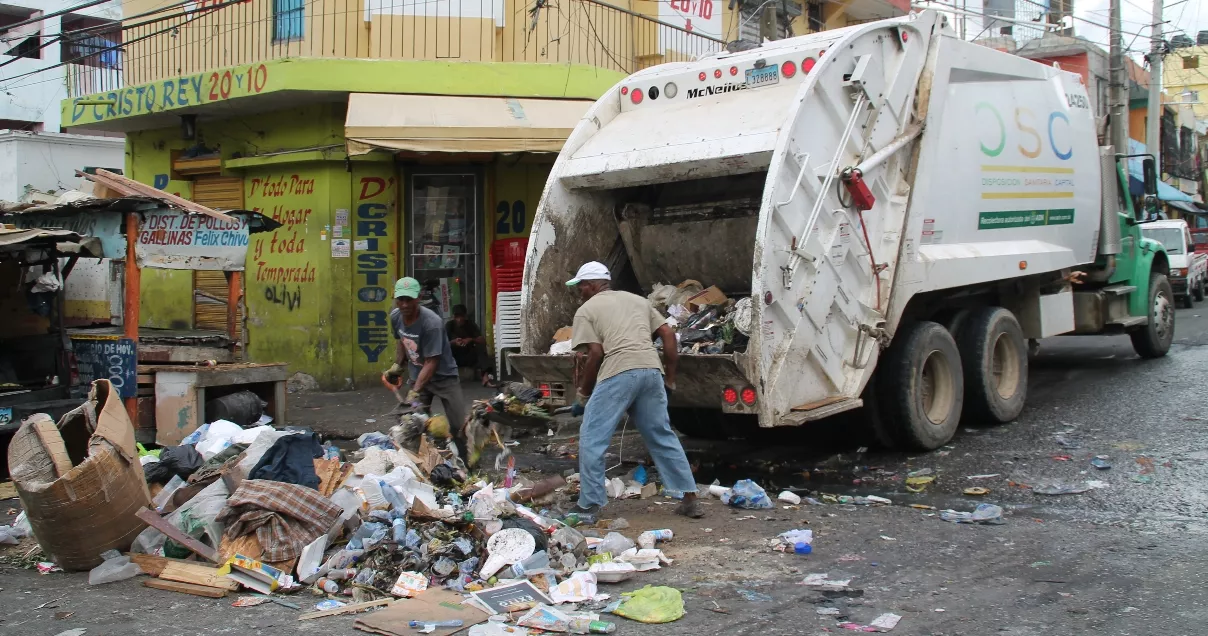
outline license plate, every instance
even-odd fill
[[[778,83],[779,77],[778,66],[771,65],[758,68],[747,69],[745,72],[745,83],[747,87],[754,88]]]
[[[13,412],[11,408],[0,408],[0,425],[9,424],[12,420]]]

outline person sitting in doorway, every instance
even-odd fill
[[[446,330],[452,346],[453,355],[459,367],[475,369],[484,386],[489,386],[493,379],[490,358],[486,350],[486,340],[480,329],[473,320],[469,318],[467,308],[463,305],[459,304],[454,306],[452,312],[454,318],[446,323]]]

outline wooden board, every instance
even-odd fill
[[[389,604],[399,599],[386,598],[372,601],[347,605],[343,607],[330,610],[309,613],[301,615],[298,619],[300,621],[357,612],[372,608]]]
[[[321,481],[319,490],[322,495],[329,497],[337,490],[352,473],[353,467],[351,463],[341,463],[337,457],[330,459],[314,459],[315,471]]]
[[[226,596],[228,591],[225,589],[192,584],[175,581],[170,581],[153,578],[143,581],[143,585],[150,588],[176,592],[211,598],[221,598]]]
[[[129,557],[132,562],[139,566],[142,571],[147,574],[154,577],[158,577],[165,567],[170,563],[196,564],[198,562],[146,554],[128,552],[124,555]]]
[[[217,554],[214,549],[189,536],[152,510],[148,508],[142,508],[136,513],[137,517],[158,530],[174,541],[212,562],[218,563]]]
[[[236,581],[228,578],[224,575],[219,574],[219,568],[198,564],[175,562],[171,562],[166,564],[158,578],[165,580],[182,582],[210,587],[222,588],[233,591],[238,589],[239,585]]]
[[[258,560],[263,553],[263,548],[254,533],[234,539],[231,539],[225,536],[221,539],[218,551],[220,562],[224,563],[237,554]]]

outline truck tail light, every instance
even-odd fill
[[[721,394],[726,405],[732,406],[737,404],[739,398],[738,391],[731,387],[726,387]]]
[[[640,104],[643,100],[643,91],[639,88],[633,88],[630,93],[630,97],[633,104]]]
[[[787,79],[795,76],[797,69],[796,63],[790,60],[782,63],[781,66],[781,74]]]
[[[543,383],[539,385],[540,392],[545,399],[551,397],[552,393],[550,385],[547,383]]]
[[[816,64],[816,60],[811,57],[803,60],[801,67],[802,72],[807,74],[812,71]]]
[[[757,393],[753,387],[747,387],[741,390],[741,399],[744,404],[748,406],[753,406],[757,399]]]

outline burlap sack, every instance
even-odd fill
[[[110,549],[127,550],[133,540],[145,526],[135,515],[138,509],[149,505],[150,497],[137,454],[133,427],[120,399],[107,380],[97,380],[93,384],[88,401],[63,417],[57,425],[46,414],[35,414],[26,420],[10,442],[8,456],[11,476],[38,542],[54,562],[66,570],[88,570],[101,563],[100,553]]]

